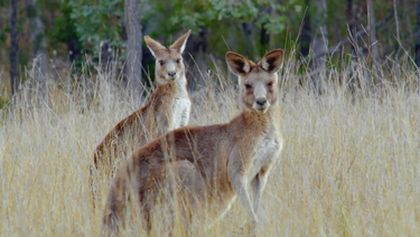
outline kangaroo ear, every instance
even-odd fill
[[[283,60],[283,55],[284,53],[282,49],[275,49],[265,54],[263,58],[261,59],[259,63],[262,68],[266,71],[270,73],[274,73],[278,71],[279,70]]]
[[[178,52],[182,54],[184,50],[188,39],[191,33],[191,30],[188,30],[188,32],[179,37],[169,48],[177,50]]]
[[[157,41],[151,38],[150,36],[146,35],[144,38],[144,40],[147,46],[152,54],[155,58],[161,53],[159,52],[166,50],[166,47],[161,44]]]
[[[225,59],[229,68],[231,72],[237,75],[244,75],[250,72],[251,68],[251,64],[249,60],[244,56],[240,54],[230,51],[228,51],[225,56]]]

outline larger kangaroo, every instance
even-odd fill
[[[273,107],[278,99],[278,77],[277,72],[281,65],[283,53],[282,49],[276,49],[267,53],[257,64],[238,53],[230,52],[226,53],[226,61],[231,71],[239,77],[240,92],[243,111],[229,123],[208,126],[190,127],[181,128],[166,134],[134,152],[131,159],[124,163],[117,173],[109,192],[104,214],[103,222],[111,233],[117,232],[119,225],[123,223],[127,207],[127,200],[137,197],[148,228],[150,228],[150,211],[154,205],[160,189],[168,183],[174,176],[180,189],[189,191],[188,195],[193,195],[199,201],[193,206],[200,207],[215,204],[220,207],[220,211],[224,213],[228,210],[233,200],[237,197],[249,213],[251,230],[255,235],[255,228],[258,221],[257,215],[262,194],[270,171],[279,157],[283,143],[274,114],[275,110]],[[169,192],[173,192],[173,188],[169,188]]]
[[[94,169],[101,169],[109,172],[108,176],[112,175],[112,167],[115,166],[113,157],[122,155],[118,151],[126,152],[126,149],[132,149],[129,145],[141,146],[162,134],[174,129],[188,124],[190,114],[191,102],[186,87],[187,83],[185,73],[185,67],[182,57],[190,32],[189,31],[180,37],[170,46],[166,47],[148,36],[144,37],[145,43],[156,60],[155,71],[155,76],[156,88],[150,96],[144,106],[119,122],[114,127],[97,146],[94,154],[93,161]]]

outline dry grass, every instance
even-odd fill
[[[314,94],[307,86],[298,86],[296,73],[288,66],[284,73],[286,79],[282,91],[281,106],[284,114],[281,122],[286,143],[279,164],[270,177],[262,202],[261,220],[258,230],[259,236],[417,236],[420,231],[420,94],[412,86],[406,88],[417,76],[416,71],[409,69],[393,68],[379,88],[370,88],[352,94],[343,86],[331,82],[336,79],[349,80],[350,75],[365,75],[356,68],[352,73],[333,71],[325,77],[326,92],[321,96]],[[89,166],[95,145],[113,124],[136,108],[138,104],[117,86],[107,83],[107,75],[102,75],[89,93],[80,88],[73,91],[55,85],[51,86],[51,105],[36,107],[25,99],[17,99],[13,109],[2,111],[0,129],[0,236],[98,236],[101,229],[101,215],[108,186],[105,182],[100,185],[101,204],[98,209],[92,209],[88,182]],[[227,121],[239,111],[233,86],[225,83],[220,87],[221,80],[211,79],[208,88],[194,93],[192,124],[207,124]],[[233,236],[248,216],[238,202],[223,220],[210,229],[199,228],[194,233],[198,236]],[[138,225],[132,225],[126,234],[135,235],[142,231]],[[152,235],[159,236],[159,227],[156,227]],[[182,236],[182,231],[176,231],[176,236]]]

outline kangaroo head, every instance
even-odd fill
[[[189,30],[188,32],[179,37],[175,42],[168,47],[164,46],[157,41],[148,36],[144,37],[145,42],[150,51],[155,58],[156,62],[155,71],[156,80],[158,84],[162,84],[176,81],[184,78],[185,74],[185,66],[183,62],[182,55],[186,45],[186,43],[191,32]]]
[[[264,55],[262,59],[257,64],[240,54],[230,51],[226,53],[226,59],[228,66],[232,73],[236,74],[239,78],[239,83],[242,102],[245,108],[248,109],[263,113],[267,112],[271,105],[273,105],[277,100],[278,86],[277,88],[278,78],[277,73],[281,66],[283,55],[283,49],[274,49]]]

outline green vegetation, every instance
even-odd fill
[[[168,42],[177,34],[191,28],[194,39],[191,43],[189,53],[196,57],[200,52],[220,57],[228,48],[243,52],[252,57],[259,56],[269,48],[278,47],[301,50],[300,47],[310,47],[304,42],[311,39],[311,35],[306,36],[302,30],[305,26],[305,15],[310,20],[309,30],[315,31],[316,26],[325,23],[329,48],[348,37],[349,26],[357,32],[367,28],[365,1],[352,1],[323,0],[326,4],[326,11],[318,14],[317,1],[309,5],[307,0],[288,0],[284,1],[250,0],[231,1],[219,0],[176,0],[170,1],[148,0],[139,0],[139,20],[142,24],[144,33]],[[21,68],[29,64],[33,56],[31,50],[33,42],[28,39],[28,33],[31,29],[29,23],[37,11],[45,27],[45,37],[50,56],[67,59],[71,50],[71,60],[83,60],[84,54],[97,57],[102,40],[108,42],[112,48],[120,53],[126,49],[127,38],[124,21],[124,0],[54,0],[18,1],[19,21],[18,27],[20,47],[19,55]],[[401,43],[396,42],[396,23],[390,15],[394,12],[392,1],[381,2],[375,1],[374,6],[377,23],[387,20],[377,33],[382,52],[382,58],[395,53],[402,46],[410,53],[414,53],[415,18],[416,20],[415,4],[404,1],[399,4],[397,10]],[[6,56],[9,43],[7,36],[8,32],[9,2],[2,0],[0,6],[0,44],[2,48],[0,54]],[[7,69],[8,57],[0,57],[0,63]],[[351,53],[351,46],[347,44],[344,52]],[[32,7],[28,7],[27,2],[37,3]]]

